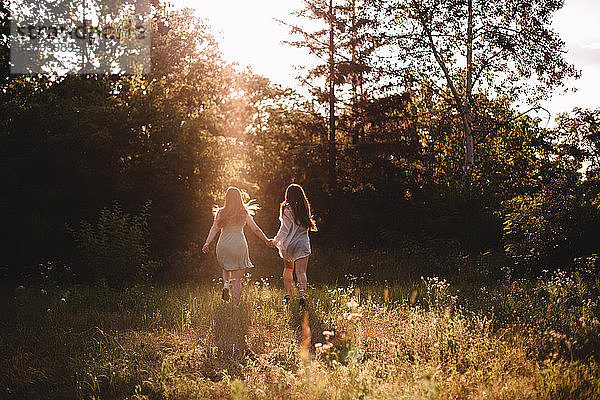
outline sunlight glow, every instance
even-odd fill
[[[173,0],[174,5],[178,8],[188,7],[196,10],[195,14],[214,28],[214,33],[219,43],[225,59],[230,62],[238,63],[241,67],[250,66],[254,72],[269,78],[276,83],[292,86],[296,85],[295,78],[297,74],[293,66],[305,62],[306,53],[300,50],[281,43],[281,41],[288,38],[288,28],[279,23],[274,19],[289,20],[289,12],[302,8],[302,0],[259,0],[251,1],[229,0],[214,1],[200,0]]]

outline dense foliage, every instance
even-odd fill
[[[543,122],[513,109],[514,93],[473,91],[470,100],[475,160],[470,185],[463,185],[464,128],[455,107],[447,105],[451,90],[440,81],[412,80],[397,69],[386,78],[375,56],[381,33],[369,17],[369,2],[338,9],[338,17],[348,26],[337,36],[339,57],[358,51],[361,55],[353,65],[337,62],[338,86],[346,98],[337,105],[335,148],[335,182],[331,182],[331,147],[328,114],[317,104],[246,70],[242,71],[223,61],[209,28],[188,10],[174,12],[156,3],[151,73],[146,75],[113,75],[75,76],[9,75],[3,64],[0,97],[0,167],[5,182],[0,197],[1,240],[0,263],[4,274],[16,279],[34,275],[45,265],[63,266],[78,279],[100,279],[125,258],[133,271],[127,279],[136,280],[141,266],[154,259],[153,276],[178,280],[210,278],[212,259],[199,257],[199,246],[211,221],[210,211],[229,184],[243,188],[263,206],[256,220],[272,235],[277,227],[276,211],[286,185],[293,181],[303,184],[311,199],[320,229],[314,237],[316,257],[344,247],[363,255],[366,249],[394,250],[399,263],[417,270],[446,273],[491,253],[508,256],[495,264],[519,264],[521,272],[538,270],[546,266],[570,266],[575,259],[597,254],[600,234],[600,200],[598,141],[599,110],[576,110],[559,118],[556,127],[548,130]],[[133,226],[108,223],[106,212],[134,216],[149,202],[144,238],[123,234]],[[135,256],[117,251],[105,253],[92,233],[108,226],[115,228],[108,237],[127,236]],[[345,272],[361,272],[368,259],[345,266]],[[373,40],[364,54],[354,39],[368,40]],[[397,279],[399,273],[391,268],[382,278]],[[276,263],[276,258],[256,254],[265,263]],[[1,58],[6,63],[8,48],[4,39]],[[116,200],[123,209],[107,211]],[[452,72],[459,82],[462,71],[458,68]],[[369,88],[357,96],[358,84]],[[74,237],[66,226],[81,230]],[[7,12],[3,12],[3,27],[7,27]],[[99,220],[98,226],[80,223]],[[327,269],[328,261],[315,259]]]

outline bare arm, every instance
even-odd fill
[[[262,230],[256,223],[251,215],[247,214],[246,220],[247,224],[256,235],[258,237],[262,240],[267,244],[270,245],[270,241],[266,236]]]
[[[208,253],[210,244],[214,240],[217,235],[219,231],[218,222],[220,214],[221,213],[217,213],[215,216],[214,220],[207,237],[205,244],[203,245],[202,250],[204,253]]]

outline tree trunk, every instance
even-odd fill
[[[351,134],[352,144],[356,145],[358,141],[357,121],[358,117],[358,72],[354,71],[352,74],[351,85],[352,83],[352,109]],[[356,4],[355,0],[351,0],[352,9],[351,24],[351,56],[353,69],[357,67],[356,45],[356,36],[357,31],[356,26]]]
[[[463,178],[466,186],[470,185],[474,161],[474,153],[472,129],[471,95],[472,57],[472,7],[469,7],[469,15],[467,47],[468,52],[467,59],[467,82],[466,99],[463,100],[457,89],[446,65],[435,45],[432,34],[426,23],[421,21],[424,30],[427,36],[429,45],[435,58],[443,72],[455,102],[457,110],[460,114],[463,127],[463,133],[465,152]],[[469,0],[470,5],[472,0]]]
[[[471,182],[473,170],[474,162],[474,147],[472,131],[472,121],[471,110],[470,105],[465,105],[465,108],[463,120],[463,126],[465,146],[464,174],[464,180],[465,186],[469,186]]]
[[[473,61],[472,56],[473,34],[473,15],[472,0],[468,0],[467,42],[467,53],[466,90],[463,114],[465,155],[464,166],[464,182],[466,186],[470,185],[472,177],[474,162],[474,150],[472,130],[472,79]]]
[[[335,120],[335,64],[334,55],[335,51],[334,40],[334,15],[333,0],[329,0],[329,26],[330,30],[329,35],[329,182],[332,189],[335,187],[337,179],[336,174],[336,138],[335,134],[336,129]]]

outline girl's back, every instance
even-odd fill
[[[311,252],[310,242],[308,234],[309,228],[300,224],[295,216],[294,212],[289,205],[284,205],[280,218],[281,226],[274,240],[274,242],[278,249],[281,257],[286,260],[294,261],[300,258],[308,256]]]
[[[215,221],[220,229],[220,233],[216,249],[217,259],[222,268],[226,270],[236,270],[248,268],[252,268],[253,264],[250,261],[247,242],[243,231],[248,213],[245,208],[239,207],[231,212],[224,207],[218,211],[215,217]],[[240,205],[242,204],[240,198]]]

